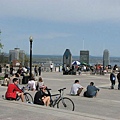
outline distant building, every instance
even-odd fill
[[[63,66],[64,68],[69,67],[71,67],[72,63],[72,55],[69,49],[66,49],[65,53],[64,51],[63,60]]]
[[[103,66],[104,68],[109,65],[110,65],[110,63],[109,52],[106,48],[103,53]]]
[[[15,62],[16,60],[18,64],[18,60],[20,64],[23,65],[24,65],[25,58],[25,54],[24,50],[20,50],[20,48],[15,48],[14,50],[10,50],[9,53],[9,63],[13,63],[14,60],[14,64],[15,66]]]
[[[84,50],[80,51],[80,62],[83,63],[83,62],[89,64],[89,51],[87,50]]]

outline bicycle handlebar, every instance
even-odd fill
[[[58,90],[60,92],[64,90],[65,89],[67,88],[63,88]]]

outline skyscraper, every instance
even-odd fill
[[[20,48],[14,48],[14,50],[10,50],[9,53],[9,63],[11,63],[16,60],[20,62],[22,66],[23,64],[24,66],[25,54],[24,50],[20,50]]]

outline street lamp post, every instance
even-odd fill
[[[32,76],[32,44],[33,40],[32,36],[29,37],[30,45],[30,79]]]

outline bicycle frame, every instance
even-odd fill
[[[64,90],[65,89],[67,88],[64,88],[62,89],[57,90],[61,93],[59,94],[53,94],[52,96],[49,90],[50,98],[51,99],[50,102],[51,100],[50,105],[51,107],[55,107],[55,106],[61,98],[64,105],[64,102],[62,98],[63,98]],[[57,98],[53,100],[52,97],[53,96],[59,96]],[[52,89],[47,89],[50,90]]]

